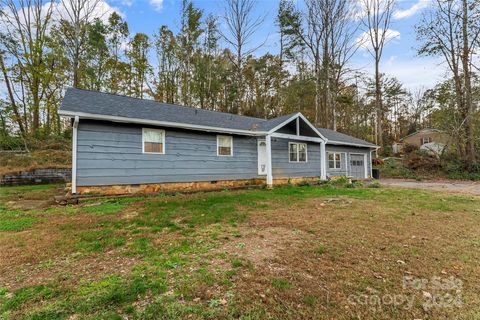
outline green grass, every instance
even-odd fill
[[[279,278],[274,278],[271,283],[273,288],[279,289],[282,290],[289,289],[293,287],[291,283],[288,280]]]
[[[264,267],[253,266],[249,260],[221,250],[221,244],[235,241],[234,252],[248,247],[248,236],[242,236],[239,228],[255,210],[269,210],[273,215],[276,209],[294,207],[301,210],[303,199],[317,198],[321,201],[332,198],[349,199],[359,204],[376,202],[377,212],[351,212],[352,224],[364,225],[390,217],[389,223],[400,223],[412,217],[412,213],[435,212],[437,219],[444,219],[454,212],[469,212],[478,216],[471,208],[479,208],[480,202],[478,198],[405,189],[377,188],[345,188],[341,185],[326,186],[278,187],[271,190],[254,190],[208,193],[189,196],[163,196],[92,200],[78,206],[56,207],[43,210],[25,211],[11,208],[5,204],[0,205],[0,236],[9,237],[19,231],[39,232],[41,219],[62,219],[55,231],[60,238],[71,240],[73,244],[71,251],[61,253],[60,259],[68,259],[73,252],[96,261],[111,254],[118,259],[110,262],[114,264],[126,257],[137,261],[128,271],[119,273],[112,269],[109,274],[93,274],[88,280],[75,278],[75,273],[40,285],[26,286],[12,292],[0,286],[0,318],[53,319],[65,319],[75,315],[80,319],[120,319],[126,317],[133,319],[229,318],[264,319],[267,313],[284,314],[278,309],[266,311],[262,305],[253,305],[251,309],[238,311],[235,305],[238,282],[245,272],[253,272]],[[336,265],[349,257],[348,247],[356,245],[352,239],[345,239],[344,246],[325,241],[321,232],[311,232],[321,237],[305,250],[305,258]],[[293,279],[274,275],[266,278],[265,292],[272,290],[279,294],[288,294],[300,288]],[[407,255],[417,259],[423,258],[421,248],[398,245],[389,245],[385,252],[395,259],[402,259]],[[47,190],[52,190],[55,186],[12,187],[7,193],[17,196],[22,193],[26,197]],[[316,294],[303,291],[296,302],[313,309],[323,303]],[[39,262],[47,272],[55,268],[54,257],[50,256]],[[347,211],[342,202],[328,202],[328,215],[334,215],[336,208]],[[478,236],[467,243],[473,251],[480,244]],[[293,307],[290,318],[301,317]],[[461,256],[466,262],[475,260],[475,256],[467,257]],[[83,225],[76,222],[78,217],[83,217]],[[371,285],[366,278],[361,285]],[[135,213],[126,218],[124,213]],[[222,304],[224,299],[228,300],[227,306]]]

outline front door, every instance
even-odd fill
[[[266,144],[265,140],[258,140],[257,144],[258,148],[258,175],[266,175],[267,173],[267,155]]]
[[[364,155],[358,154],[350,154],[350,175],[356,178],[365,178],[365,167],[366,163],[365,162]]]

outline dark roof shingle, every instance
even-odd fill
[[[158,102],[151,100],[147,100],[74,88],[70,88],[66,91],[65,96],[60,108],[61,112],[76,112],[107,116],[113,116],[127,118],[168,122],[233,130],[242,130],[256,132],[266,132],[276,127],[298,113],[294,113],[274,118],[269,120],[202,109]],[[375,145],[363,140],[359,139],[337,132],[328,129],[318,128],[321,134],[330,140],[338,142],[349,143],[371,146]]]
[[[345,144],[362,145],[370,147],[376,147],[376,145],[370,142],[344,134],[340,132],[329,129],[323,128],[317,128],[317,129],[323,136],[329,140],[326,144],[335,144],[335,142],[340,142],[338,143]]]

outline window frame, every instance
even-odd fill
[[[327,152],[327,169],[330,170],[341,170],[342,168],[342,154],[345,154],[345,152]],[[329,164],[331,160],[329,158],[332,153],[334,160],[334,168],[330,168]],[[338,159],[339,167],[336,166],[336,164],[337,160],[335,160],[337,153],[340,157],[339,161]]]
[[[432,141],[431,137],[422,137],[422,145],[429,143]],[[426,140],[427,142],[424,141]]]
[[[307,163],[308,161],[308,143],[298,142],[289,142],[288,145],[288,157],[289,163]],[[292,161],[290,157],[290,146],[293,145],[297,145],[297,149],[296,153],[297,157],[296,156],[297,160]],[[305,145],[305,161],[300,161],[300,151],[299,146],[301,145]]]
[[[216,147],[217,152],[217,156],[226,157],[232,157],[233,155],[233,136],[231,135],[217,135],[216,137],[217,145],[217,149]],[[219,138],[222,137],[228,137],[230,140],[230,154],[226,155],[223,155],[219,153],[219,146],[220,148],[219,142]]]
[[[146,128],[142,128],[142,153],[145,154],[165,154],[166,147],[165,140],[165,134],[166,136],[165,130],[161,129]],[[151,131],[158,132],[162,134],[162,152],[151,152],[145,151],[145,132],[147,131]]]

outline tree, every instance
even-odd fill
[[[191,105],[191,99],[192,95],[191,88],[192,82],[191,78],[194,71],[195,62],[192,60],[196,57],[194,54],[198,47],[199,39],[203,32],[200,26],[203,13],[202,10],[195,8],[192,2],[187,0],[182,0],[181,21],[181,28],[177,43],[178,47],[177,47],[179,59],[182,65],[182,83],[181,87],[182,91],[182,103],[186,105]]]
[[[391,29],[390,31],[391,20],[395,5],[395,0],[361,0],[362,12],[360,13],[363,17],[362,22],[367,31],[365,31],[367,47],[374,60],[375,68],[375,94],[376,124],[375,128],[376,130],[375,141],[380,147],[384,147],[383,134],[383,126],[382,124],[384,116],[383,114],[381,84],[381,79],[380,64],[385,44],[389,40]]]
[[[122,46],[127,40],[129,33],[128,24],[114,11],[110,16],[108,20],[107,32],[109,35],[107,43],[109,47],[109,56],[108,67],[110,75],[108,86],[109,92],[114,93],[118,93],[122,90],[121,85],[122,74],[125,74],[125,67],[121,60]]]
[[[32,118],[30,130],[32,135],[38,135],[40,126],[40,110],[51,76],[45,73],[45,60],[47,33],[51,26],[53,7],[53,2],[45,3],[41,0],[22,0],[18,1],[4,0],[0,3],[5,9],[0,13],[3,21],[3,27],[0,33],[1,42],[4,49],[14,60],[14,64],[11,68],[22,92],[22,103],[25,109],[28,101]],[[19,114],[15,94],[14,87],[10,85],[8,90],[11,104],[21,131],[25,132],[27,112],[24,110],[24,125],[20,125]],[[7,84],[11,84],[4,60],[2,55],[2,72]]]
[[[170,103],[175,103],[177,100],[177,77],[179,68],[176,53],[176,46],[177,46],[175,37],[172,31],[166,26],[161,26],[158,32],[155,36],[155,48],[158,64],[158,74],[154,84],[155,88],[150,90],[150,94],[158,101]]]
[[[131,70],[131,87],[130,92],[134,97],[143,98],[146,76],[150,68],[148,60],[148,51],[150,46],[149,39],[147,35],[142,33],[137,33],[129,44],[129,49],[127,55],[129,58],[129,63]]]
[[[480,27],[478,23],[478,17],[480,13],[478,2],[474,1],[462,0],[459,6],[457,1],[449,0],[435,0],[431,9],[423,17],[417,28],[417,38],[422,44],[418,51],[422,55],[441,56],[451,72],[455,91],[455,104],[461,118],[460,126],[454,131],[460,131],[464,133],[458,136],[458,141],[463,158],[470,167],[476,162],[475,141],[473,127],[473,117],[474,109],[472,99],[472,53],[479,48]]]
[[[82,60],[86,51],[86,46],[88,39],[88,25],[98,16],[96,11],[99,6],[100,0],[61,0],[62,5],[60,11],[61,17],[59,30],[63,36],[64,43],[70,59],[73,76],[73,87],[81,87],[81,69]]]
[[[226,31],[221,33],[223,38],[232,48],[234,53],[231,60],[234,67],[236,91],[234,109],[229,111],[234,113],[238,113],[242,111],[242,99],[244,94],[243,71],[243,66],[248,56],[257,50],[262,44],[254,46],[249,45],[253,37],[265,20],[264,16],[254,16],[255,0],[225,0],[225,6],[223,18],[226,25]]]

